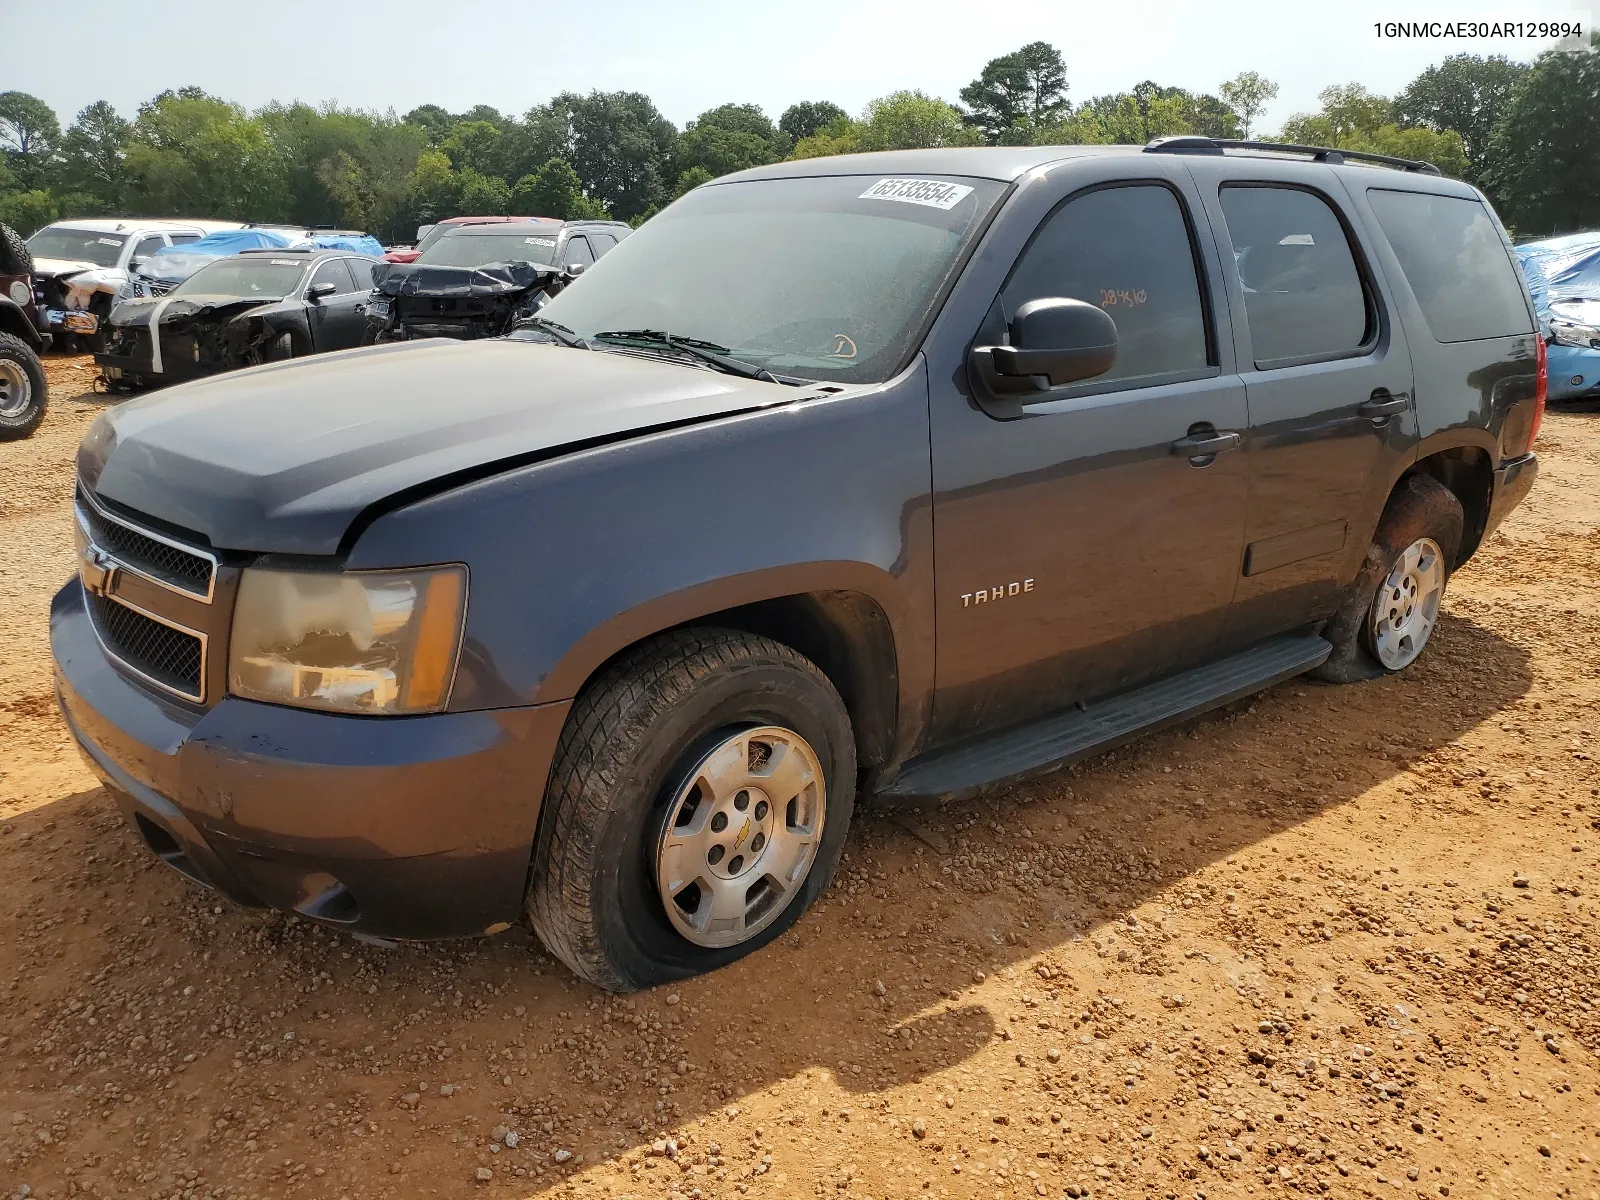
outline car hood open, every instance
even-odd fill
[[[352,522],[367,508],[401,492],[442,480],[464,479],[550,454],[680,424],[791,402],[805,391],[631,355],[506,340],[463,342],[429,339],[267,365],[182,385],[104,412],[89,429],[77,454],[80,480],[104,499],[205,538],[217,549],[310,554],[335,554]]]

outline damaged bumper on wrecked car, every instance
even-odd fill
[[[559,293],[573,277],[566,272],[550,265],[518,261],[468,268],[408,263],[381,263],[374,268],[375,289],[368,303],[371,341],[381,342],[436,337],[466,340],[497,336],[510,332],[518,321],[533,316],[546,300]]]
[[[111,313],[106,351],[95,355],[95,361],[110,383],[133,387],[175,382],[271,361],[271,350],[282,334],[303,326],[303,318],[292,312],[267,312],[261,300],[249,299],[220,302],[136,299],[119,304]]]

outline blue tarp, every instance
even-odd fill
[[[187,245],[166,247],[152,255],[139,269],[139,273],[148,278],[170,282],[181,282],[211,261],[254,249],[280,249],[290,246],[292,238],[278,230],[255,229],[239,229],[215,232]]]
[[[1571,344],[1580,325],[1592,331],[1600,328],[1600,231],[1561,236],[1514,247],[1536,308],[1541,329],[1548,335],[1554,318],[1563,325],[1562,341],[1550,341],[1547,350],[1549,366],[1549,398],[1567,399],[1588,395],[1600,388],[1600,349]]]
[[[1548,322],[1550,304],[1565,301],[1600,301],[1600,232],[1587,232],[1528,243],[1514,248],[1523,267],[1541,322]]]
[[[315,234],[309,238],[293,242],[294,247],[311,247],[326,249],[342,250],[364,254],[377,258],[382,258],[384,253],[383,247],[375,238],[365,234],[354,235],[348,234]]]
[[[380,243],[369,235],[344,233],[314,233],[308,237],[277,229],[248,228],[216,232],[187,245],[167,247],[152,255],[138,270],[146,278],[172,283],[181,282],[211,261],[248,250],[294,248],[309,248],[343,250],[381,258],[384,252]]]

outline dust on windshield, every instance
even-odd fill
[[[978,178],[889,178],[856,175],[751,181],[699,187],[643,225],[540,311],[585,338],[613,330],[661,330],[725,347],[731,356],[778,373],[856,383],[888,379],[909,353],[947,282],[1006,185]]]

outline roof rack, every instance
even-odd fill
[[[1213,138],[1199,135],[1171,135],[1153,139],[1145,145],[1144,152],[1161,153],[1220,154],[1227,150],[1237,149],[1309,155],[1314,162],[1338,165],[1350,160],[1375,163],[1403,170],[1435,175],[1442,174],[1438,167],[1429,162],[1367,152],[1298,144],[1250,140]]]

